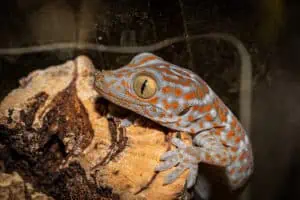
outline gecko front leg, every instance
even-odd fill
[[[118,106],[110,103],[108,106],[108,111],[106,114],[106,118],[115,121],[117,125],[117,128],[126,128],[132,125],[136,125],[137,124],[137,120],[139,117],[138,115],[129,111],[125,110]]]
[[[214,129],[208,131],[204,131],[198,134],[193,140],[193,145],[187,145],[180,139],[176,138],[172,138],[171,142],[177,147],[177,149],[166,152],[161,157],[162,162],[156,167],[155,171],[163,171],[171,168],[175,166],[177,167],[165,177],[164,184],[169,184],[175,181],[186,169],[190,170],[187,180],[187,188],[191,188],[195,184],[198,172],[198,164],[201,162],[222,167],[225,167],[231,163],[230,155],[223,144],[214,136]]]

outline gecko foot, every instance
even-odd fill
[[[115,121],[116,123],[117,121],[117,127],[120,128],[126,128],[132,125],[136,125],[137,117],[135,114],[131,114],[128,116],[124,118],[121,118],[113,115],[109,113],[106,115],[107,119],[111,119]]]
[[[155,168],[155,171],[163,171],[171,168],[175,166],[177,167],[170,173],[165,177],[164,181],[164,185],[173,183],[186,169],[190,169],[188,177],[186,181],[187,188],[190,188],[195,184],[198,172],[198,164],[200,161],[198,156],[197,155],[198,151],[197,147],[193,146],[188,146],[181,140],[177,138],[172,138],[171,142],[177,147],[177,149],[169,151],[165,153],[160,157],[161,161],[159,165]]]

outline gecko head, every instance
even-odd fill
[[[134,57],[129,64],[116,70],[108,71],[103,71],[95,73],[95,88],[99,94],[108,100],[120,106],[133,111],[143,116],[161,123],[165,122],[170,123],[174,123],[183,118],[193,105],[197,104],[199,93],[195,74],[188,70],[179,67],[165,61],[161,58],[149,53],[141,53]]]

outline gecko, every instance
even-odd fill
[[[191,188],[196,182],[198,171],[198,164],[203,163],[223,167],[225,171],[229,186],[233,190],[240,188],[247,182],[253,171],[253,159],[251,143],[247,135],[245,130],[237,118],[211,88],[208,84],[195,73],[190,70],[183,68],[171,63],[152,53],[145,52],[136,55],[127,65],[115,70],[99,71],[95,72],[95,78],[94,85],[97,92],[104,98],[117,105],[132,111],[157,123],[172,130],[189,133],[193,138],[193,145],[187,145],[180,139],[175,137],[171,139],[171,143],[177,147],[175,150],[170,150],[161,155],[160,162],[154,170],[158,172],[173,168],[175,169],[167,175],[164,180],[164,184],[171,184],[186,170],[190,170],[186,182],[187,188]],[[124,123],[124,127],[128,126],[132,124],[128,120]]]

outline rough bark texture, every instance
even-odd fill
[[[52,66],[44,70],[38,70],[31,73],[20,81],[20,87],[10,92],[0,104],[0,157],[4,161],[5,173],[18,172],[26,183],[30,183],[36,189],[56,199],[168,199],[189,198],[184,189],[185,179],[187,175],[187,170],[174,184],[162,186],[164,176],[171,171],[155,174],[154,169],[158,163],[160,155],[171,147],[168,139],[171,134],[149,121],[143,125],[137,125],[124,129],[118,129],[116,120],[107,119],[105,114],[109,107],[105,101],[99,97],[93,88],[93,73],[95,69],[91,61],[86,56],[81,56],[58,66]],[[0,191],[4,190],[3,195],[10,195],[11,191],[21,190],[19,199],[25,199],[30,193],[26,192],[24,184],[19,176],[14,173],[10,175],[2,173],[0,176],[11,177],[0,182]],[[180,134],[187,142],[191,142],[190,137],[184,133]]]

